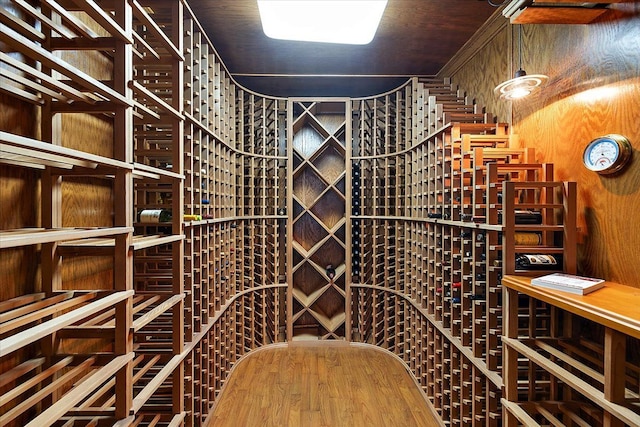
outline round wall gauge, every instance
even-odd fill
[[[583,154],[583,163],[588,169],[601,174],[612,174],[622,169],[631,158],[633,149],[628,139],[621,135],[611,134],[596,138],[589,143],[586,147]]]

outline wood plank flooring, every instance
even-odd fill
[[[443,425],[427,404],[417,386],[400,362],[392,356],[373,348],[345,343],[309,341],[262,349],[249,355],[236,366],[229,379],[209,420],[208,427],[267,427],[271,426],[308,427],[409,427],[413,426],[426,427]]]

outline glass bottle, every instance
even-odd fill
[[[138,215],[138,222],[145,223],[153,223],[170,222],[172,219],[172,214],[170,210],[164,209],[145,209],[140,211]]]
[[[516,265],[516,269],[525,270],[562,270],[562,255],[558,254],[518,254],[515,261]]]

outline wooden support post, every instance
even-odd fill
[[[626,349],[626,336],[620,332],[607,327],[605,329],[604,356],[604,376],[605,380],[604,387],[604,398],[615,403],[624,403],[625,399]],[[622,427],[625,423],[615,417],[610,412],[605,411],[604,418],[604,427]]]

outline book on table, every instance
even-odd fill
[[[604,287],[604,279],[599,279],[579,276],[562,273],[554,273],[532,279],[531,282],[532,285],[571,293],[580,295],[584,295]]]

